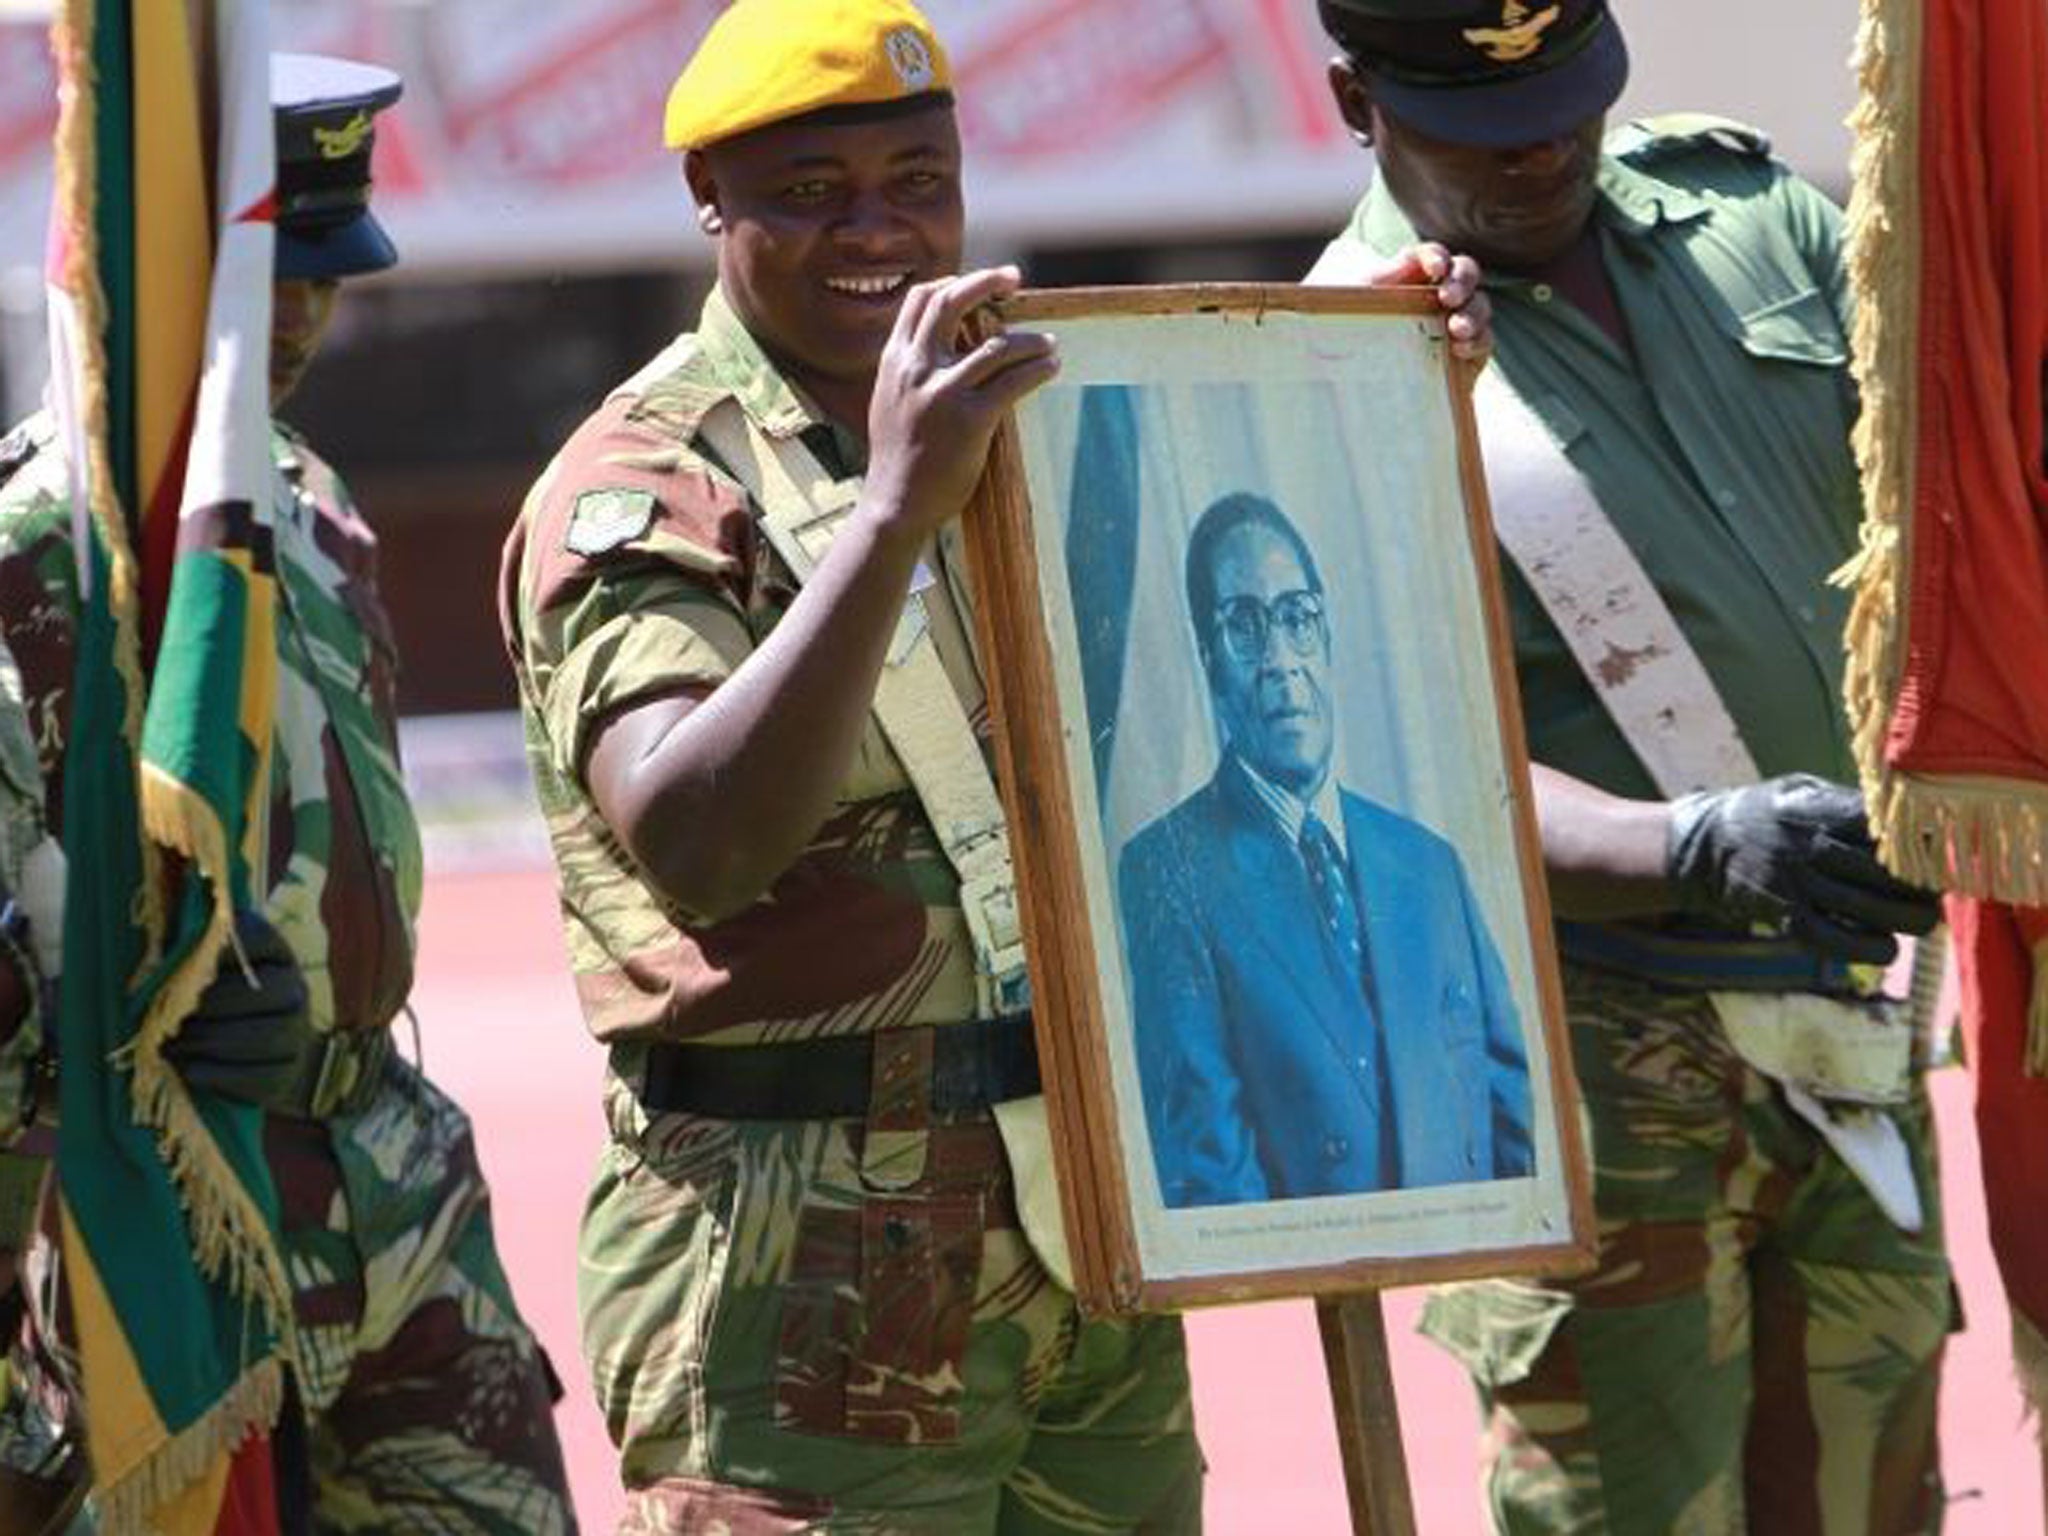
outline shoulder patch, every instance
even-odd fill
[[[655,496],[650,490],[616,487],[585,491],[577,497],[564,536],[565,547],[572,553],[591,557],[613,550],[645,534],[655,514]]]
[[[1704,148],[1714,148],[1751,158],[1765,158],[1771,153],[1770,137],[1759,129],[1736,120],[1708,113],[1679,112],[1634,119],[1622,131],[1624,141],[1616,146],[1616,152],[1632,159],[1642,160]]]

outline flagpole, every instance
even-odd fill
[[[1415,1536],[1416,1526],[1380,1299],[1377,1291],[1319,1300],[1316,1305],[1345,1476],[1353,1536]]]

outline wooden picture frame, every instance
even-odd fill
[[[1592,1248],[1590,1200],[1507,632],[1470,400],[1471,368],[1453,359],[1428,292],[1233,285],[1024,291],[1001,306],[1002,323],[1056,335],[1063,369],[1001,428],[965,531],[1029,958],[1049,1123],[1076,1292],[1090,1312],[1124,1313],[1506,1273],[1554,1273],[1585,1266]],[[1284,836],[1316,809],[1344,828],[1335,859]],[[1225,504],[1220,542],[1188,535],[1202,513]],[[1527,1102],[1517,1100],[1513,1044],[1523,1052]],[[1293,539],[1248,500],[1281,510]],[[1200,634],[1189,604],[1216,602]]]

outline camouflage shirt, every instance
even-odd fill
[[[663,695],[713,691],[763,641],[796,595],[796,581],[765,539],[757,508],[698,433],[711,407],[730,399],[770,438],[798,437],[830,472],[849,482],[860,473],[860,449],[811,413],[714,291],[694,334],[685,334],[618,390],[573,435],[531,490],[504,552],[500,616],[519,685],[528,751],[556,856],[572,968],[589,1027],[600,1038],[786,1039],[960,1020],[975,1014],[973,947],[958,905],[958,883],[902,768],[871,717],[834,809],[802,855],[758,902],[719,921],[683,910],[649,885],[596,809],[583,774],[596,731],[618,711]],[[987,710],[963,680],[973,669],[940,635],[940,651],[983,739]]]
[[[285,937],[307,976],[313,1021],[320,1030],[381,1028],[398,1012],[410,989],[423,860],[418,830],[405,795],[397,757],[394,638],[375,586],[376,541],[332,469],[281,427],[273,435],[277,559],[281,582],[276,744],[267,854],[267,914]],[[0,750],[22,724],[34,750],[24,775],[0,752],[0,826],[39,820],[61,835],[63,770],[79,599],[68,472],[47,417],[37,416],[10,433],[0,457],[14,468],[0,477],[0,644],[19,670],[19,693],[0,700]],[[15,885],[20,837],[11,832],[0,844],[0,878]],[[5,1081],[0,1081],[0,1127],[12,1117]]]

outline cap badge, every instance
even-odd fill
[[[372,128],[371,114],[366,110],[358,110],[354,116],[339,128],[329,129],[314,126],[310,132],[320,155],[324,159],[332,160],[345,158],[359,151],[370,135]]]
[[[1506,0],[1499,28],[1471,28],[1462,30],[1463,38],[1494,61],[1505,63],[1519,61],[1535,53],[1542,45],[1543,34],[1558,18],[1560,6],[1553,4],[1532,13],[1531,6]]]
[[[890,62],[905,88],[914,92],[929,88],[934,77],[933,61],[926,44],[913,28],[899,26],[885,35],[883,44]]]

